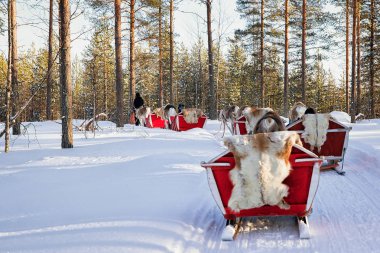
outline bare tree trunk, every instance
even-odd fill
[[[130,74],[129,95],[129,103],[130,109],[133,109],[133,104],[134,96],[136,92],[135,83],[135,62],[134,64],[135,56],[135,51],[134,53],[135,45],[135,36],[134,32],[135,28],[135,0],[131,0],[130,3],[130,63],[129,70]]]
[[[219,98],[220,100],[219,94],[219,90],[218,92],[219,86],[220,68],[220,50],[221,44],[220,46],[221,40],[219,39],[217,50],[217,55],[216,72],[215,88],[216,102],[216,109],[218,112],[219,104]]]
[[[159,53],[159,106],[162,107],[163,107],[163,73],[162,54],[163,49],[162,46],[162,0],[160,0],[159,5],[159,13],[158,17],[159,19],[159,35],[158,39]]]
[[[285,51],[284,70],[284,115],[287,115],[289,109],[288,108],[288,95],[289,75],[289,36],[289,0],[285,0]]]
[[[121,49],[122,45],[121,38],[121,0],[115,0],[114,4],[115,10],[115,65],[116,87],[116,123],[117,127],[123,127],[125,122],[124,117],[124,103],[123,99],[124,91],[123,79],[122,68],[122,54]]]
[[[221,28],[221,18],[222,14],[221,9],[221,1],[219,0],[218,3],[219,7],[218,20],[218,32],[217,37],[218,35],[217,50],[216,71],[215,87],[216,97],[216,109],[218,112],[219,104],[219,99],[220,101],[219,92],[219,86],[220,68],[220,58],[221,52],[220,54],[221,48],[222,35]]]
[[[307,9],[306,11],[307,5],[307,0],[303,0],[302,11],[302,53],[301,74],[301,79],[302,97],[302,101],[305,105],[306,103],[306,35],[307,23],[306,19],[307,15],[306,16]]]
[[[199,85],[201,85],[201,86],[199,89],[197,82],[195,87],[196,91],[195,102],[195,106],[197,109],[198,105],[198,98],[199,94],[198,90],[201,89],[202,92],[204,90],[201,88],[205,85],[202,84],[204,83],[203,76],[203,67],[202,60],[201,49],[201,45],[199,45],[198,51],[199,69]],[[203,94],[202,94],[201,99],[201,106],[203,110],[204,102],[203,104],[204,99],[202,98],[203,96]],[[200,37],[199,40],[200,42]]]
[[[8,62],[7,77],[6,98],[6,113],[5,134],[5,147],[4,151],[7,152],[9,151],[10,134],[11,116],[11,105],[12,79],[12,75],[11,73],[12,69],[11,64],[12,66],[12,48],[11,29],[8,29]],[[11,27],[11,0],[8,0],[8,27]]]
[[[264,0],[261,0],[261,23],[260,27],[261,31],[260,32],[260,85],[261,89],[260,99],[260,105],[261,107],[265,107],[265,102],[266,104],[265,97],[265,93],[264,74]]]
[[[174,13],[173,0],[170,0],[170,23],[169,27],[170,43],[170,73],[169,77],[170,87],[170,103],[173,104],[174,104],[174,85],[173,81],[174,75],[174,46],[173,27],[173,19],[174,19],[173,15]]]
[[[206,2],[207,12],[207,24],[208,46],[208,59],[209,67],[208,65],[209,71],[209,115],[210,119],[217,119],[216,104],[214,81],[214,73],[213,52],[212,31],[211,25],[212,21],[211,14],[211,0],[207,0]]]
[[[370,103],[370,116],[371,118],[375,118],[375,114],[374,107],[375,107],[374,100],[374,36],[375,24],[374,26],[375,20],[375,11],[374,13],[375,7],[375,0],[371,0],[370,15],[370,65],[369,67],[370,71],[370,99],[369,97]]]
[[[61,93],[61,108],[62,130],[62,137],[61,148],[73,148],[72,116],[72,93],[71,70],[71,56],[70,51],[71,49],[70,45],[71,41],[70,36],[70,20],[71,16],[70,5],[70,0],[60,0],[59,3],[60,32],[60,71]]]
[[[349,109],[349,0],[346,0],[346,73],[345,82],[346,86],[345,91],[345,101],[346,111],[348,114],[350,110]]]
[[[49,29],[48,50],[48,68],[46,92],[46,119],[48,120],[52,120],[52,111],[51,107],[52,93],[53,80],[52,76],[53,58],[53,9],[54,1],[50,0],[49,13]]]
[[[93,133],[95,138],[95,129],[96,117],[97,113],[96,111],[97,103],[96,105],[97,95],[96,86],[97,80],[95,71],[97,71],[96,68],[96,66],[92,66],[92,75],[93,93],[93,120],[94,124],[92,129],[91,130]],[[96,62],[96,58],[95,56],[94,62]],[[95,65],[95,63],[92,64]]]
[[[103,112],[108,115],[108,101],[107,103],[108,97],[107,79],[106,58],[106,56],[104,53],[103,58],[103,62],[104,66],[103,73],[103,107]]]
[[[12,99],[12,115],[16,114],[19,108],[19,94],[18,71],[18,64],[17,35],[17,31],[16,8],[16,0],[11,0],[11,25],[10,30],[11,28],[12,51],[12,55],[11,59],[12,63],[11,66],[12,70],[11,71],[12,77],[11,82],[12,80],[12,91],[11,95]],[[13,126],[12,133],[14,135],[20,135],[21,132],[20,127],[20,119],[16,118],[16,122]]]
[[[352,20],[352,59],[351,80],[351,122],[355,124],[355,111],[356,113],[355,102],[356,102],[355,97],[356,76],[356,32],[356,28],[357,20],[356,22],[357,12],[357,0],[352,0],[353,9]]]
[[[356,115],[360,113],[361,111],[361,52],[360,48],[361,44],[360,32],[361,28],[360,24],[361,20],[361,2],[362,1],[358,0],[357,13],[358,13],[357,16],[357,94],[356,111]]]

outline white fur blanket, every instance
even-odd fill
[[[304,134],[303,132],[302,137],[304,139],[305,143],[307,143],[310,145],[312,152],[316,146],[318,150],[319,153],[321,149],[321,148],[326,140],[327,136],[327,132],[329,125],[330,114],[304,114],[302,123],[304,127]]]
[[[168,105],[154,109],[153,113],[154,113],[159,117],[166,120],[170,120],[171,115],[172,116],[176,116],[177,114],[175,109],[170,107],[168,107]]]
[[[224,143],[233,154],[235,159],[235,168],[230,171],[230,178],[233,184],[233,189],[228,205],[232,210],[238,212],[243,209],[247,209],[259,207],[265,205],[276,205],[283,209],[288,209],[289,205],[282,199],[288,195],[288,186],[282,183],[285,178],[289,175],[291,168],[289,159],[292,147],[295,143],[301,144],[299,135],[295,132],[287,131],[279,131],[281,132],[263,133],[252,135],[238,136],[228,137],[224,139]]]
[[[187,123],[195,124],[198,123],[198,118],[202,116],[203,114],[202,110],[194,108],[189,108],[187,109],[183,109],[182,112],[184,119]]]

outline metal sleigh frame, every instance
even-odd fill
[[[300,238],[306,239],[310,237],[309,223],[307,217],[310,214],[313,201],[318,187],[320,170],[322,159],[318,158],[315,154],[300,146],[294,144],[290,161],[292,165],[293,170],[287,179],[283,182],[289,186],[289,196],[285,199],[290,206],[289,210],[280,209],[276,206],[266,206],[244,210],[236,213],[229,209],[228,202],[233,186],[229,178],[229,171],[233,169],[236,164],[231,152],[227,151],[222,153],[208,162],[202,162],[200,165],[206,169],[208,182],[212,195],[216,203],[226,220],[226,226],[222,238],[224,240],[234,240],[239,231],[242,219],[244,217],[275,216],[293,216],[297,217],[298,225],[300,234]],[[230,237],[224,237],[225,231],[232,228],[234,231],[233,235]]]

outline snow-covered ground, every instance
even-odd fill
[[[119,252],[173,252],[177,253],[188,252],[361,252],[380,252],[380,119],[353,124],[345,164],[346,175],[342,176],[333,171],[322,172],[318,191],[309,220],[311,227],[312,238],[308,240],[299,239],[297,223],[294,217],[251,218],[245,221],[245,230],[233,242],[222,242],[220,238],[224,225],[224,220],[211,195],[204,170],[199,164],[212,158],[224,150],[218,122],[209,120],[205,129],[195,129],[181,133],[168,130],[149,129],[127,125],[121,130],[115,128],[114,123],[101,122],[102,130],[93,135],[75,131],[74,149],[60,149],[60,125],[54,122],[39,122],[29,125],[29,134],[12,140],[11,153],[3,154],[4,138],[0,140],[0,241],[0,252]]]

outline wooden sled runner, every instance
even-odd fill
[[[205,115],[202,115],[202,116],[198,118],[198,122],[196,123],[187,123],[184,118],[182,114],[183,113],[181,113],[174,116],[172,116],[171,119],[171,129],[175,131],[186,131],[195,128],[203,128],[205,125],[207,118]]]
[[[345,172],[343,170],[344,158],[348,145],[349,135],[349,131],[353,128],[348,127],[337,121],[330,119],[329,122],[329,126],[327,132],[326,140],[321,149],[319,153],[316,147],[313,151],[317,155],[324,160],[320,170],[335,169],[339,174],[344,175]],[[297,131],[302,137],[302,133],[304,133],[304,127],[302,123],[302,118],[285,127],[290,131]],[[301,136],[301,140],[305,148],[310,150],[310,145],[304,142],[304,140]]]
[[[166,124],[167,124],[166,120],[165,120],[160,117],[159,117],[155,114],[150,114],[146,119],[146,127],[151,128],[166,128]]]
[[[292,166],[292,171],[289,176],[285,179],[283,183],[289,186],[289,195],[284,200],[291,206],[287,210],[274,206],[265,205],[261,207],[243,210],[238,213],[233,212],[228,206],[228,202],[230,198],[233,187],[229,177],[229,173],[235,166],[235,161],[232,153],[228,151],[222,153],[208,162],[202,162],[201,166],[207,170],[208,183],[213,197],[227,222],[225,229],[222,236],[222,240],[234,240],[239,231],[241,223],[243,217],[262,216],[296,216],[298,222],[300,234],[300,238],[310,238],[309,226],[307,217],[310,213],[312,205],[317,189],[319,181],[320,166],[322,162],[315,154],[304,148],[298,145],[294,145],[289,160]]]

